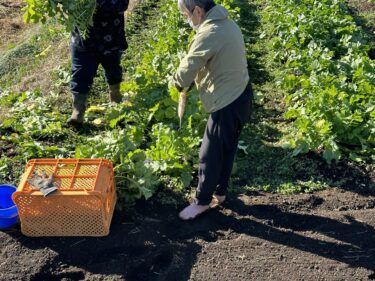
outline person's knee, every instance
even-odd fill
[[[74,95],[78,95],[76,94],[82,95],[86,95],[89,91],[91,87],[91,84],[80,82],[75,81],[71,81],[70,86],[70,92]]]
[[[114,85],[119,83],[122,82],[122,69],[120,65],[113,65],[113,67],[105,69],[105,76],[106,80],[109,85]]]
[[[77,69],[75,73],[73,73],[72,78],[70,84],[70,89],[72,93],[87,93],[89,90],[93,82],[93,80],[95,73],[94,73],[88,69],[85,69],[85,66],[82,67]]]
[[[70,84],[70,88],[72,93],[87,93],[89,90],[93,82],[94,77],[96,73],[97,67],[95,63],[83,60],[79,60],[79,62],[77,63],[72,63],[72,76]]]
[[[111,85],[117,84],[121,82],[122,82],[123,68],[122,70],[121,63],[121,53],[119,52],[114,52],[104,57],[102,61],[102,65],[104,69],[105,73],[105,77],[108,84]]]
[[[208,147],[203,143],[200,148],[199,153],[199,160],[200,164],[206,163],[209,158]]]

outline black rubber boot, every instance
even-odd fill
[[[87,106],[87,94],[74,94],[73,97],[73,111],[71,115],[71,116],[67,122],[68,125],[77,128],[75,129],[79,129],[81,128],[83,124],[85,111]]]
[[[122,96],[120,92],[120,83],[112,85],[109,85],[110,101],[114,103],[120,103],[122,100]]]

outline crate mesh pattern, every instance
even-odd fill
[[[113,167],[110,161],[103,159],[33,159],[28,162],[17,190],[12,197],[18,209],[21,225],[21,230],[24,235],[33,237],[50,236],[105,236],[109,234],[109,230],[117,198],[115,188]],[[31,186],[27,181],[35,172],[39,174],[45,172],[48,176],[52,174],[59,187],[57,191],[45,197],[42,193]]]

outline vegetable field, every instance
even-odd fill
[[[175,0],[147,0],[131,2],[126,17],[126,34],[129,46],[122,58],[122,66],[126,71],[120,88],[125,101],[117,105],[110,104],[103,70],[99,69],[89,96],[89,104],[83,128],[77,131],[64,125],[71,114],[69,33],[76,25],[84,35],[95,9],[95,1],[43,1],[39,0],[13,1],[2,0],[0,6],[1,39],[0,48],[0,182],[17,185],[27,161],[34,158],[105,158],[113,161],[118,199],[110,236],[103,238],[45,238],[33,239],[22,236],[19,226],[0,233],[0,280],[375,280],[374,258],[375,158],[375,7],[374,1],[315,0],[222,0],[217,2],[226,7],[243,32],[246,45],[249,72],[255,94],[251,120],[242,133],[231,180],[230,197],[226,205],[214,209],[194,222],[182,223],[177,218],[177,213],[194,193],[197,182],[198,152],[207,117],[195,88],[188,95],[187,106],[181,125],[177,113],[179,92],[169,83],[194,34],[178,10]]]

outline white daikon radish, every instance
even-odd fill
[[[180,122],[180,129],[182,125],[182,121],[185,110],[187,97],[187,93],[186,91],[182,91],[179,96],[178,111],[178,115]]]

